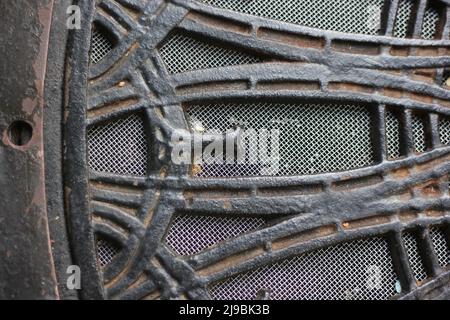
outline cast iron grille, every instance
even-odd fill
[[[189,255],[198,253],[209,247],[214,245],[222,241],[262,228],[266,223],[265,219],[260,218],[234,217],[221,217],[193,215],[183,214],[175,217],[166,239],[167,245],[180,255]]]
[[[302,175],[349,170],[371,165],[375,162],[371,135],[372,121],[370,113],[366,107],[348,104],[344,105],[296,104],[263,103],[255,104],[231,104],[222,104],[193,105],[187,108],[188,118],[193,131],[209,132],[213,130],[221,132],[239,127],[244,131],[241,145],[245,151],[245,161],[228,164],[208,163],[209,155],[204,155],[202,165],[198,166],[195,175],[201,177],[257,176],[262,175],[276,176],[291,175]],[[261,161],[261,149],[257,143],[264,140],[262,135],[258,135],[265,130],[273,135],[267,140],[269,161]],[[258,142],[250,135],[246,134],[252,131],[257,133]],[[274,157],[276,149],[271,147],[276,146],[277,136],[279,155]],[[224,157],[220,153],[215,155],[216,160]]]
[[[262,60],[246,53],[210,44],[180,33],[174,33],[164,44],[160,49],[161,55],[166,65],[168,72],[172,74],[201,69],[215,68],[222,67],[257,63]]]
[[[315,0],[250,0],[246,1],[240,0],[200,0],[204,3],[238,12],[301,25],[314,28],[359,34],[374,35],[379,34],[381,14],[385,0],[323,0],[319,1]]]
[[[421,153],[425,152],[427,148],[426,139],[426,132],[425,119],[422,115],[414,114],[413,113],[412,120],[412,131],[414,142],[414,146],[415,150],[417,153]]]
[[[120,249],[113,243],[110,241],[105,240],[106,239],[101,239],[101,238],[97,240],[97,255],[98,261],[101,267],[104,267],[110,263],[119,252]]]
[[[446,238],[445,231],[442,229],[438,227],[434,227],[430,228],[430,236],[433,243],[435,253],[436,253],[440,265],[444,268],[449,265],[450,265],[450,250],[449,245]]]
[[[410,0],[400,0],[397,12],[394,30],[394,36],[397,37],[402,38],[406,38],[408,35],[408,30],[411,18],[412,11],[413,7],[413,2]]]
[[[388,110],[386,114],[386,132],[387,154],[389,159],[396,159],[401,157],[401,151],[400,147],[401,143],[400,130],[400,126],[399,113]]]
[[[411,232],[407,232],[402,235],[403,239],[404,245],[407,251],[410,266],[417,281],[422,281],[427,278],[427,274],[421,258],[416,237]]]
[[[88,132],[89,165],[92,171],[127,175],[137,175],[142,176],[146,174],[147,168],[147,140],[143,121],[139,115],[131,115],[127,117],[119,119],[109,123],[92,127]]]
[[[104,32],[96,29],[95,28],[92,34],[91,45],[91,62],[95,64],[96,64],[102,60],[105,56],[107,56],[114,46],[112,41],[106,36]]]
[[[209,289],[212,298],[218,300],[253,300],[264,291],[269,294],[270,299],[279,300],[318,300],[351,299],[357,300],[388,299],[396,294],[397,277],[394,270],[387,242],[382,238],[368,238],[345,243],[304,254],[262,267],[258,269],[235,276],[218,283],[213,284]]]
[[[449,145],[450,143],[450,119],[447,117],[441,117],[439,123],[439,129],[440,139],[441,143],[445,145]]]
[[[437,26],[439,19],[439,12],[434,8],[430,6],[431,7],[428,7],[425,13],[423,22],[422,27],[422,38],[425,39],[434,39],[436,35],[437,30]]]

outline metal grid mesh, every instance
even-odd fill
[[[207,43],[179,33],[175,33],[169,38],[161,48],[160,52],[169,73],[180,73],[193,70],[204,69],[247,64],[252,64],[260,62],[260,59],[243,52],[228,49]]]
[[[434,39],[436,34],[437,28],[437,24],[439,20],[439,13],[436,9],[432,7],[428,7],[425,13],[423,22],[422,27],[422,38],[425,39]]]
[[[394,271],[389,249],[385,240],[381,238],[369,238],[350,242],[318,250],[272,264],[249,272],[243,273],[218,283],[214,284],[210,287],[210,293],[213,299],[222,300],[254,300],[261,291],[269,292],[270,299],[279,300],[297,300],[301,299],[314,300],[355,299],[353,300],[387,299],[396,294],[396,288],[397,278]]]
[[[93,171],[127,175],[145,175],[147,166],[147,140],[143,122],[140,116],[136,115],[131,115],[126,118],[122,118],[109,123],[93,127],[88,132],[89,165]]]
[[[95,64],[101,61],[113,48],[113,43],[101,32],[97,30],[94,30],[92,34],[91,47],[91,62]]]
[[[418,153],[422,153],[426,151],[427,147],[426,141],[425,120],[423,116],[421,115],[413,114],[412,119],[412,131],[414,142],[414,147],[416,152]]]
[[[222,8],[244,13],[301,25],[314,28],[360,34],[375,35],[379,33],[380,29],[380,18],[384,2],[383,0],[282,0],[199,0],[205,3]]]
[[[450,143],[450,118],[446,117],[441,117],[439,121],[439,131],[440,139],[441,143],[445,145],[449,145]]]
[[[112,242],[102,239],[98,239],[97,242],[97,258],[99,263],[101,267],[104,267],[110,263],[113,259],[119,252],[120,249],[114,244]]]
[[[402,236],[405,248],[406,248],[408,256],[410,266],[417,281],[422,281],[427,278],[427,274],[420,255],[418,246],[416,238],[412,233],[406,231]]]
[[[353,105],[291,104],[260,103],[258,104],[219,104],[195,105],[187,108],[188,119],[192,128],[202,127],[201,131],[217,130],[221,132],[225,132],[238,126],[245,130],[252,129],[259,133],[263,128],[270,131],[279,130],[279,154],[277,158],[278,166],[269,167],[263,162],[255,163],[248,160],[260,157],[257,143],[253,140],[244,136],[246,151],[246,163],[224,164],[205,163],[205,158],[200,170],[195,175],[202,177],[218,177],[272,175],[276,176],[304,174],[312,174],[348,170],[368,166],[374,163],[374,156],[371,140],[371,118],[369,110],[365,107]]]
[[[450,265],[450,250],[449,245],[447,242],[446,236],[443,229],[442,229],[438,227],[433,227],[431,228],[430,229],[430,236],[433,243],[434,249],[435,252],[438,258],[439,264],[443,267],[447,267],[445,266]]]
[[[399,114],[391,111],[386,111],[386,132],[387,154],[389,159],[396,159],[401,157],[400,142],[401,144],[400,135],[400,125]]]
[[[410,0],[402,0],[399,2],[399,6],[397,12],[395,24],[394,29],[394,36],[397,37],[402,38],[406,38],[411,17],[413,6],[413,2]]]
[[[179,215],[175,217],[166,239],[167,245],[180,255],[189,255],[198,253],[211,246],[220,242],[254,230],[262,228],[266,223],[265,219],[259,218],[229,217],[222,217],[191,215]]]

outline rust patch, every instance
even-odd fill
[[[450,109],[450,102],[449,100],[437,99],[438,98],[435,99],[436,103],[439,103],[437,104],[441,105],[445,107],[449,107]]]
[[[398,217],[401,222],[407,222],[412,221],[418,218],[418,213],[413,211],[403,211],[398,214]]]
[[[332,225],[328,225],[302,232],[298,234],[282,238],[277,240],[272,243],[272,250],[280,250],[291,246],[309,241],[314,239],[326,237],[333,234],[337,233],[337,228],[334,224]]]
[[[415,93],[411,92],[410,97],[413,101],[414,100],[425,103],[429,103],[429,104],[433,103],[433,97],[426,95],[418,93]]]
[[[394,98],[399,99],[403,97],[403,91],[401,90],[389,88],[383,88],[380,93],[382,95]]]
[[[342,225],[345,229],[355,229],[373,226],[385,224],[390,223],[390,217],[385,215],[378,215],[380,216],[375,216],[366,218],[358,219],[344,222]]]
[[[214,190],[202,190],[188,191],[184,192],[185,199],[221,199],[238,198],[242,198],[249,197],[251,194],[250,190],[242,190],[222,189],[218,189]]]
[[[181,86],[176,88],[176,93],[179,95],[186,95],[200,93],[209,92],[228,91],[232,91],[236,90],[239,91],[243,90],[247,90],[249,86],[247,81],[220,81],[216,82],[210,82],[200,83],[192,85],[186,86]]]
[[[345,41],[341,40],[334,40],[332,43],[332,48],[340,52],[352,54],[365,55],[379,55],[381,51],[380,46],[372,43],[366,42]]]
[[[389,177],[393,179],[394,180],[403,180],[410,176],[410,172],[408,168],[399,168],[401,169],[397,169],[390,172]]]
[[[226,30],[231,32],[238,33],[246,35],[250,34],[251,28],[250,26],[234,21],[222,18],[215,17],[205,14],[197,12],[190,12],[186,17],[187,19],[195,22],[201,24],[214,28]]]
[[[284,90],[301,91],[305,91],[320,90],[320,82],[300,81],[287,81],[285,82],[261,82],[257,84],[256,89],[259,90],[274,90],[280,91]]]
[[[285,197],[289,196],[290,197],[294,196],[305,195],[316,194],[324,191],[323,186],[318,184],[314,185],[310,185],[292,186],[287,187],[267,188],[258,188],[257,195],[265,197]]]
[[[364,85],[352,83],[351,83],[350,83],[331,82],[330,84],[329,82],[328,88],[329,90],[338,91],[348,91],[366,93],[370,94],[374,93],[375,89],[372,87]]]
[[[262,39],[272,41],[289,45],[304,48],[321,49],[325,46],[325,41],[323,38],[297,34],[283,32],[265,28],[260,28],[257,33],[257,36]]]
[[[439,48],[435,47],[419,47],[417,48],[412,48],[412,55],[417,56],[439,56]]]
[[[432,170],[435,166],[441,163],[443,163],[450,160],[450,155],[446,155],[440,157],[421,164],[416,165],[414,168],[417,173],[424,172]]]
[[[344,191],[353,189],[366,187],[374,185],[382,182],[383,180],[383,176],[378,174],[374,175],[372,175],[364,177],[349,179],[341,181],[337,181],[333,183],[333,188],[338,191]]]
[[[390,50],[390,54],[393,56],[408,56],[409,54],[409,47],[401,47],[393,46]]]
[[[437,210],[426,210],[425,213],[426,216],[433,217],[440,217],[445,216],[445,212]]]
[[[431,180],[417,186],[416,187],[415,189],[420,192],[423,197],[428,198],[437,198],[441,196],[442,195],[440,189],[439,185],[439,181],[433,180]]]
[[[123,109],[128,108],[131,106],[136,105],[141,101],[137,98],[132,99],[124,100],[123,100],[91,110],[87,111],[88,118],[92,118],[101,116],[116,112],[119,110]]]

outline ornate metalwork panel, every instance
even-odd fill
[[[438,298],[448,295],[450,277],[449,260],[450,80],[449,1],[371,0],[338,0],[320,1],[280,0],[171,0],[79,0],[85,22],[81,30],[72,31],[68,65],[66,95],[66,193],[74,258],[83,269],[83,296],[87,298],[136,299],[379,299]],[[248,128],[279,131],[279,162],[276,168],[238,163],[174,163],[174,133],[183,130],[193,135],[215,130],[239,133]]]

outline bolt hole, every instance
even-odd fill
[[[10,142],[16,146],[23,146],[25,145],[31,140],[32,136],[33,130],[32,126],[28,123],[24,121],[19,120],[14,122],[10,125],[8,130],[9,138]]]

